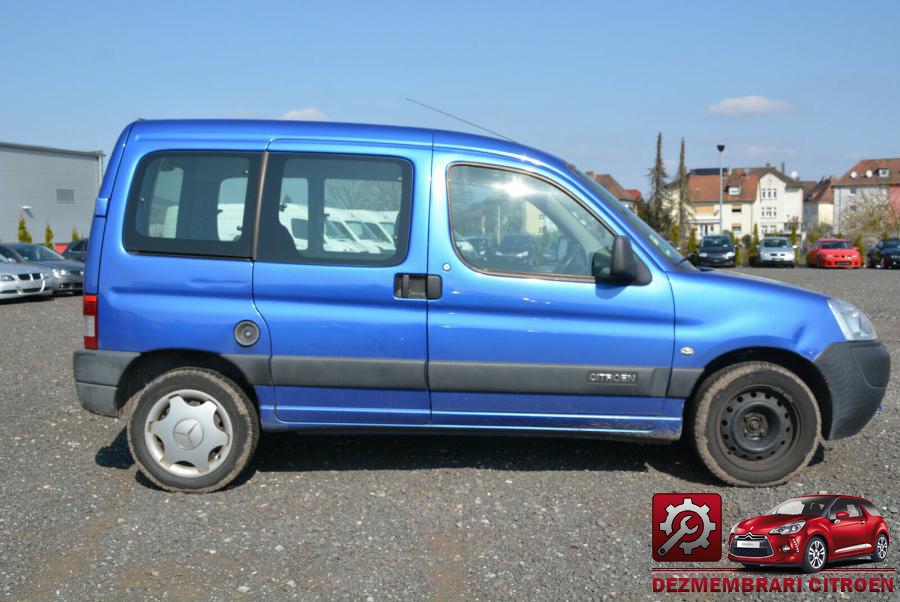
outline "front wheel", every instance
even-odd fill
[[[888,541],[887,536],[883,533],[881,533],[876,540],[874,549],[870,559],[874,562],[881,562],[885,560],[888,548]]]
[[[827,559],[827,548],[824,540],[817,536],[810,539],[806,547],[803,561],[800,568],[806,573],[818,573],[823,567]]]
[[[167,372],[153,380],[128,401],[128,441],[133,457],[145,476],[161,488],[174,492],[199,493],[214,491],[228,485],[249,465],[259,438],[259,424],[256,410],[246,393],[231,380],[219,373],[207,369],[183,368]]]
[[[813,456],[820,437],[821,417],[814,396],[807,385],[798,376],[781,366],[766,362],[746,362],[724,368],[709,376],[701,385],[690,407],[686,422],[687,435],[703,464],[719,479],[737,486],[771,486],[787,482],[807,465]]]

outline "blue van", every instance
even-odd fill
[[[766,280],[698,269],[601,187],[563,160],[515,143],[462,133],[354,124],[212,120],[208,121],[139,121],[127,126],[115,146],[96,204],[88,247],[84,302],[84,349],[74,352],[74,372],[79,400],[91,412],[128,419],[128,441],[135,460],[147,478],[169,491],[204,492],[224,487],[249,465],[262,431],[490,433],[595,437],[662,442],[687,439],[713,475],[728,483],[754,487],[785,482],[806,466],[820,441],[857,434],[877,412],[889,379],[890,358],[864,313],[847,302]]]

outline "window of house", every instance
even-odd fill
[[[762,206],[761,209],[761,216],[764,218],[777,218],[777,208],[773,206]]]
[[[57,203],[71,204],[75,202],[75,193],[74,189],[56,189],[56,199]]]
[[[138,166],[126,213],[123,241],[126,249],[137,252],[226,257],[250,257],[252,249],[252,226],[255,216],[255,183],[258,179],[259,157],[253,153],[205,152],[168,152],[149,155]]]
[[[889,177],[890,173],[890,169],[888,168],[879,168],[878,171],[878,176],[881,177]]]
[[[591,277],[591,265],[595,253],[608,269],[614,236],[596,217],[566,192],[542,179],[520,172],[497,168],[465,165],[451,167],[449,174],[449,200],[451,225],[454,244],[460,256],[473,268],[486,272],[552,276],[557,275]]]
[[[272,153],[269,158],[260,214],[258,260],[279,262],[354,265],[395,265],[405,258],[408,244],[412,199],[412,165],[406,160],[376,156]]]
[[[728,189],[728,194],[731,195],[739,195],[741,192],[741,187],[739,186],[729,186]]]
[[[736,205],[732,205],[732,213],[742,213],[742,205],[738,204],[734,204]]]
[[[852,186],[850,187],[849,188],[849,196],[856,196],[857,194],[857,187],[853,186]]]

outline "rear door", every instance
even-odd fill
[[[430,406],[426,383],[426,303],[424,288],[428,226],[429,177],[431,161],[431,144],[390,146],[281,140],[270,143],[259,220],[258,245],[254,270],[254,299],[271,332],[272,376],[275,389],[277,419],[287,422],[313,424],[416,424],[430,421]],[[396,225],[394,239],[387,245],[364,244],[347,236],[339,220],[354,209],[378,211]]]

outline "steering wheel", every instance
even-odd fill
[[[582,275],[590,274],[590,264],[587,253],[581,245],[577,243],[570,242],[568,251],[565,256],[557,265],[554,271],[559,274]]]

